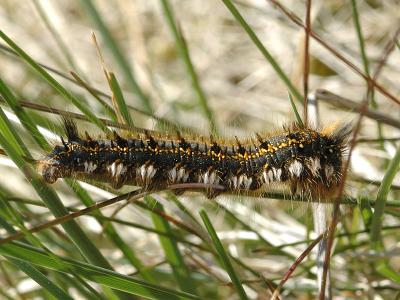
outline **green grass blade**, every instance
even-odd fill
[[[364,68],[364,72],[369,78],[371,75],[368,58],[366,52],[365,41],[363,33],[361,27],[359,16],[356,0],[352,0],[353,18],[358,40],[359,42],[360,52]],[[375,95],[374,91],[367,82],[367,95],[369,98],[371,107],[377,110],[378,105],[375,99]],[[383,138],[382,127],[381,123],[377,121],[378,136],[381,140]],[[384,150],[383,142],[380,143],[380,149]]]
[[[300,115],[298,112],[297,108],[294,101],[293,100],[292,96],[289,92],[288,95],[288,96],[294,113],[298,124],[299,124],[299,126],[303,128],[305,127]]]
[[[71,68],[75,70],[78,70],[77,66],[74,61],[73,57],[70,52],[66,44],[62,39],[62,35],[57,32],[56,29],[48,18],[47,13],[43,8],[42,4],[37,0],[32,0],[32,2],[35,8],[43,22],[45,26],[51,35],[62,54],[65,58]]]
[[[9,206],[5,197],[0,192],[0,197],[1,201],[0,210],[5,219],[9,220],[9,223],[19,228],[25,235],[25,239],[30,241],[34,245],[48,253],[49,256],[63,268],[68,268],[67,266],[42,243],[40,237],[36,238],[32,233],[28,231],[24,224],[24,220],[10,204]],[[81,277],[81,276],[72,270],[69,270],[73,277],[65,277],[60,278],[58,273],[53,274],[53,277],[60,279],[62,284],[66,278],[68,278],[69,286],[76,288],[84,294],[85,294],[87,299],[101,299],[101,295],[94,289],[85,281]],[[17,233],[16,232],[13,227],[5,221],[0,222],[6,230],[11,234]],[[48,236],[47,240],[54,241],[53,237]],[[48,235],[46,232],[42,232],[41,237],[43,237],[43,234]],[[23,266],[27,264],[26,262],[23,262]],[[61,246],[57,241],[56,244]],[[49,274],[47,274],[47,278],[49,278]],[[64,250],[68,252],[67,248]],[[39,277],[42,281],[44,279]]]
[[[8,259],[10,262],[36,282],[57,299],[73,300],[73,298],[67,294],[68,293],[54,283],[45,275],[38,270],[29,263],[16,258],[8,257]]]
[[[201,224],[195,217],[193,213],[184,205],[174,193],[170,192],[167,197],[168,200],[174,202],[175,205],[191,219],[196,225],[201,226],[200,224]]]
[[[378,253],[383,251],[384,249],[382,241],[382,225],[387,198],[389,192],[393,181],[399,169],[400,165],[400,147],[399,147],[394,157],[391,161],[388,167],[381,184],[379,188],[374,209],[374,214],[372,218],[371,228],[370,235],[370,242],[371,248],[375,250],[377,254]],[[400,275],[391,268],[388,264],[387,260],[383,258],[379,258],[376,264],[376,268],[378,272],[399,284],[400,282]]]
[[[2,133],[0,131],[0,144],[10,158],[24,174],[43,201],[50,210],[54,216],[59,217],[68,213],[68,211],[64,206],[54,190],[47,186],[34,170],[26,163],[21,154],[16,148],[12,146]],[[71,239],[80,250],[84,257],[90,262],[99,266],[111,269],[111,266],[96,247],[77,224],[75,221],[69,221],[61,225],[65,230]],[[6,118],[1,108],[0,109],[0,124],[6,124],[8,120]],[[31,157],[30,152],[22,153],[27,157]],[[21,141],[21,145],[26,149],[20,138],[16,134],[15,138],[17,138]]]
[[[223,210],[225,215],[230,219],[232,219],[229,221],[234,223],[233,224],[237,223],[241,224],[241,226],[247,230],[254,232],[258,237],[259,241],[263,243],[266,247],[270,248],[274,248],[272,244],[261,234],[258,232],[257,228],[253,228],[253,227],[242,220],[234,213],[228,209],[224,206],[219,204],[217,208]],[[295,256],[289,253],[282,249],[275,247],[274,252],[282,256],[286,257],[291,260],[295,260],[296,258]],[[308,271],[306,267],[305,269]]]
[[[240,299],[248,299],[241,282],[232,265],[229,259],[228,255],[225,251],[221,242],[218,237],[216,232],[211,223],[205,211],[201,209],[200,215],[213,242],[215,248],[219,256],[221,262],[226,271],[230,277],[232,282],[238,293]]]
[[[47,277],[37,269],[30,264],[26,262],[12,257],[8,257],[9,262],[11,263],[19,269],[26,274],[41,286],[58,299],[66,299],[70,300],[72,299],[62,288],[58,286],[54,283]],[[1,220],[0,225],[10,233],[15,233],[14,229],[4,218],[0,217]],[[0,193],[0,206],[3,212],[5,208],[6,202],[2,195]]]
[[[35,125],[16,100],[6,86],[0,79],[0,92],[3,96],[7,102],[12,108],[17,115],[30,133],[35,139],[43,150],[49,148],[48,143],[37,129]],[[135,268],[140,269],[142,266],[140,262],[129,248],[118,235],[115,230],[112,226],[107,226],[106,232],[114,243],[119,246],[121,250],[125,255],[129,261],[133,264]],[[71,180],[66,180],[67,184],[71,187],[82,202],[87,205],[92,205],[94,202],[86,192],[81,188],[79,184],[75,183]],[[151,281],[152,279],[150,275],[145,272],[143,275],[145,279]],[[15,134],[14,136],[19,136]]]
[[[31,158],[30,154],[14,128],[6,116],[4,112],[0,106],[0,134],[10,145],[14,150],[18,156],[20,156],[28,154],[27,157]]]
[[[81,282],[78,286],[71,276],[65,276],[65,274],[59,273],[57,273],[57,279],[58,277],[61,283],[62,283],[67,287],[72,286],[77,289],[78,292],[82,295],[83,299],[92,300],[106,300],[97,290],[90,286],[88,282],[87,281]],[[103,291],[105,288],[104,286]],[[112,289],[107,288],[110,290]],[[115,295],[114,298],[115,300]]]
[[[108,128],[96,117],[94,113],[77,98],[68,91],[46,71],[38,64],[25,52],[12,41],[4,32],[0,30],[0,36],[20,57],[37,72],[46,81],[61,95],[68,101],[74,105],[91,121],[103,131],[105,132],[109,132]]]
[[[42,267],[51,269],[56,271],[68,273],[68,270],[71,269],[78,273],[83,277],[89,280],[111,288],[151,299],[201,299],[196,296],[183,292],[176,291],[166,288],[144,282],[125,275],[120,274],[113,271],[73,260],[59,257],[69,269],[65,270],[61,269],[59,264],[52,259],[48,254],[32,246],[19,242],[13,242],[11,243],[0,245],[0,253],[5,256],[10,257],[14,257]]]
[[[36,126],[32,120],[25,111],[20,105],[12,93],[0,77],[0,93],[4,99],[14,112],[20,120],[23,126],[25,127],[36,142],[39,145],[44,149],[49,150],[49,145],[45,139],[39,131]]]
[[[387,261],[382,259],[376,265],[376,270],[382,275],[386,277],[394,282],[398,284],[400,284],[400,276],[398,272],[398,271],[393,270],[388,264]]]
[[[3,96],[7,102],[12,108],[17,115],[30,133],[35,139],[42,149],[48,149],[49,147],[48,143],[37,129],[32,121],[19,104],[15,98],[4,83],[0,80],[0,92]],[[140,270],[142,266],[140,262],[129,247],[118,235],[115,230],[112,226],[107,226],[106,233],[115,244],[120,247],[125,256],[132,264],[136,268]],[[75,183],[71,180],[66,180],[68,185],[72,188],[83,204],[88,205],[92,205],[94,202],[86,192],[81,188],[79,184]],[[148,272],[142,272],[143,278],[150,281],[153,281],[153,279]],[[15,132],[13,137],[18,137]]]
[[[283,81],[289,90],[291,94],[295,97],[297,101],[301,102],[303,101],[303,97],[296,87],[293,84],[278,63],[269,52],[262,43],[258,37],[248,24],[234,5],[231,0],[223,0],[224,3],[234,17],[243,28],[249,36],[252,41],[271,65],[277,74],[279,78]]]
[[[116,42],[112,36],[112,35],[100,16],[91,0],[81,0],[82,5],[85,10],[92,20],[95,25],[99,31],[105,43],[110,50],[115,59],[116,62],[123,73],[127,82],[138,97],[143,107],[147,113],[153,113],[152,108],[150,100],[141,89],[135,79],[129,63],[127,59],[125,58]]]
[[[201,86],[196,72],[192,63],[187,45],[181,32],[179,31],[174,18],[173,13],[169,5],[168,0],[161,0],[162,8],[165,16],[167,20],[167,23],[173,35],[177,49],[184,63],[192,83],[193,88],[197,95],[199,104],[204,114],[208,120],[210,125],[211,131],[217,135],[218,131],[212,110],[210,108],[207,99],[203,90]]]
[[[195,285],[190,276],[190,274],[184,261],[176,241],[165,236],[159,236],[159,239],[164,251],[166,257],[172,269],[175,278],[180,288],[184,291],[195,294]],[[164,232],[167,234],[172,234],[172,230],[169,224],[165,219],[160,216],[156,214],[152,213],[151,215],[155,228],[160,231]],[[149,196],[146,196],[145,199],[150,206],[155,208],[160,211],[164,211],[162,206],[153,198]]]
[[[150,272],[146,271],[141,262],[136,255],[129,245],[122,239],[113,225],[105,220],[105,218],[101,211],[96,211],[92,214],[96,219],[104,228],[105,233],[110,239],[121,251],[126,259],[139,271],[141,276],[146,280],[154,283],[155,279],[151,276]],[[67,182],[81,200],[87,207],[92,205],[96,203],[94,202],[90,196],[78,183],[74,182],[70,179],[66,179]]]
[[[205,248],[200,245],[193,242],[187,240],[183,237],[182,236],[177,234],[178,233],[168,232],[168,233],[136,223],[118,219],[101,216],[100,218],[103,220],[107,221],[111,221],[118,224],[127,226],[143,230],[149,233],[154,233],[161,236],[164,236],[177,242],[178,242],[189,245],[189,246],[198,248],[207,251],[209,250]]]
[[[9,223],[18,228],[24,233],[26,239],[32,244],[42,249],[47,252],[49,256],[53,258],[59,265],[65,268],[62,261],[55,255],[42,243],[40,239],[33,235],[26,227],[23,219],[13,207],[14,206],[9,205],[4,196],[3,193],[0,193],[0,214],[4,217],[4,221],[2,221],[3,227],[11,234],[16,232],[12,226],[7,223]],[[90,287],[80,276],[71,270],[69,271],[73,274],[74,278],[71,282],[76,287],[83,284],[87,289],[92,291],[96,294],[97,292]],[[44,275],[36,274],[35,270],[29,270],[34,273],[31,274],[39,276],[38,280],[43,280]]]
[[[351,0],[354,23],[360,48],[361,56],[364,68],[365,74],[370,75],[369,64],[369,62],[366,54],[365,45],[363,34],[361,28],[356,0]]]
[[[61,224],[64,229],[83,255],[89,262],[102,266],[105,268],[112,270],[111,266],[108,262],[80,228],[75,221],[68,221],[68,222]],[[27,166],[25,169],[25,174],[30,180],[32,185],[36,190],[46,204],[52,211],[54,215],[59,212],[54,213],[55,207],[60,210],[65,209],[63,206],[61,208],[53,205],[51,209],[47,201],[49,192],[51,196],[52,190],[45,185],[41,186],[44,191],[37,190],[41,180],[36,177],[34,172]],[[2,145],[11,159],[15,159],[15,156],[10,155],[9,144],[5,141],[0,132],[0,145]],[[67,268],[73,274],[78,274],[82,276],[79,272],[75,272],[67,266],[63,260],[61,264],[59,259],[53,259],[54,263],[58,264],[59,268],[64,268],[65,272]],[[117,295],[119,299],[132,299],[132,297],[118,290],[113,292]],[[54,194],[53,201],[58,199],[56,194]],[[54,254],[46,254],[51,257],[54,257]],[[65,213],[60,214],[64,215]]]
[[[113,109],[106,101],[102,99],[100,94],[99,91],[97,91],[81,78],[78,74],[74,72],[70,72],[70,73],[76,81],[76,83],[86,90],[100,103],[107,114],[113,121],[117,120],[115,113]]]
[[[109,79],[109,84],[113,94],[113,98],[115,99],[119,112],[121,115],[125,124],[126,124],[133,127],[134,123],[132,119],[128,109],[119,84],[116,78],[114,73],[110,72],[108,73]],[[121,119],[120,122],[122,121]]]
[[[96,218],[99,222],[102,221],[106,234],[107,232],[107,226],[104,226],[105,220],[109,223],[115,223],[119,225],[122,225],[134,228],[143,230],[149,233],[154,233],[158,235],[164,236],[175,241],[209,252],[209,249],[202,246],[193,242],[187,240],[182,236],[172,232],[168,233],[146,226],[137,223],[119,219],[104,216],[100,211],[96,212],[93,212],[87,215]],[[5,197],[5,200],[20,203],[27,204],[40,207],[45,207],[44,204],[36,200],[27,199],[12,197]],[[77,211],[70,208],[70,212]],[[87,202],[85,202],[85,206],[89,206]],[[152,282],[152,280],[145,279]],[[85,193],[87,191],[83,190]],[[110,224],[107,225],[110,226]]]
[[[372,219],[370,237],[372,249],[379,249],[381,242],[381,231],[383,219],[384,211],[386,204],[387,198],[390,188],[395,176],[399,170],[400,162],[400,147],[399,147],[394,157],[391,161],[388,167],[378,191],[376,200],[374,208],[374,214]]]

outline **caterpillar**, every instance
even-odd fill
[[[288,185],[292,194],[305,192],[312,196],[326,197],[335,193],[342,179],[346,141],[351,129],[350,124],[318,131],[308,127],[304,128],[294,125],[284,128],[284,132],[268,138],[264,138],[257,134],[257,140],[243,145],[236,137],[233,143],[218,143],[211,137],[208,141],[190,140],[178,134],[174,139],[166,137],[156,138],[147,132],[144,136],[136,138],[123,138],[114,131],[114,138],[94,140],[86,133],[85,138],[79,135],[76,124],[70,120],[64,120],[64,124],[67,140],[61,139],[62,144],[56,146],[44,159],[40,160],[39,167],[43,179],[48,183],[53,183],[59,178],[74,177],[106,181],[117,189],[127,184],[139,186],[151,191],[162,190],[173,184],[202,183],[212,188],[205,188],[206,197],[212,198],[224,192],[241,192],[261,190],[276,183]],[[213,185],[223,186],[223,189],[212,189]],[[175,191],[179,193],[184,192],[185,188]]]

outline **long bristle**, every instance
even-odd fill
[[[62,117],[64,118],[62,119],[65,132],[68,139],[68,141],[79,141],[80,139],[78,132],[78,130],[76,124],[72,119],[66,117]]]
[[[341,126],[335,128],[331,134],[330,135],[331,138],[335,140],[339,143],[343,143],[348,140],[348,139],[350,135],[353,130],[353,124],[349,122]]]

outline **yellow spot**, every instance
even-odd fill
[[[274,147],[270,144],[268,144],[268,148],[267,151],[270,152],[274,152]]]

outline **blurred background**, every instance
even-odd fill
[[[175,126],[194,135],[213,133],[222,137],[250,137],[256,132],[274,132],[295,119],[288,92],[292,95],[300,114],[304,112],[302,104],[305,45],[305,31],[298,23],[303,24],[306,16],[306,1],[283,0],[279,1],[246,0],[232,2],[268,52],[263,54],[248,34],[223,1],[134,1],[122,0],[100,1],[0,0],[0,29],[33,59],[47,68],[51,68],[50,74],[97,117],[110,119],[110,113],[102,102],[92,96],[89,90],[73,81],[72,70],[104,102],[111,108],[111,92],[103,67],[116,76],[135,126],[165,132]],[[311,99],[318,99],[320,126],[341,122],[356,122],[359,114],[356,108],[366,99],[370,100],[369,110],[379,114],[363,118],[357,144],[352,155],[350,174],[346,186],[346,194],[356,199],[362,197],[373,200],[390,161],[394,156],[400,135],[399,84],[400,58],[400,2],[395,0],[375,1],[313,0],[311,8],[311,26],[314,37],[310,37],[308,93]],[[152,196],[164,206],[166,213],[195,230],[199,236],[171,224],[171,231],[198,245],[211,243],[196,211],[205,208],[230,255],[239,259],[256,274],[236,264],[243,280],[248,280],[246,287],[247,297],[254,299],[269,299],[269,280],[276,285],[289,267],[307,246],[307,240],[315,237],[310,203],[291,202],[262,198],[236,197],[219,197],[216,203],[209,202],[200,194],[186,194],[173,200],[171,195],[161,193]],[[340,299],[359,297],[375,299],[391,299],[398,291],[399,283],[375,272],[368,250],[368,223],[361,207],[343,208],[339,232],[349,235],[340,240],[333,260],[334,294]],[[58,92],[12,51],[4,39],[0,41],[0,76],[18,100],[30,107],[26,110],[52,144],[59,143],[60,117],[42,111],[46,107],[77,113],[82,112]],[[174,289],[186,290],[174,278],[174,269],[159,235],[148,229],[156,226],[151,211],[131,205],[117,212],[114,206],[101,211],[109,217],[119,235],[149,271],[156,284]],[[185,265],[196,282],[198,296],[207,298],[234,299],[238,297],[225,272],[211,254],[189,244],[174,241]],[[0,159],[0,190],[28,226],[38,224],[54,218],[47,208],[22,202],[39,199],[31,185],[5,154]],[[104,230],[104,224],[90,216],[79,218],[79,223],[117,272],[135,275],[136,267],[121,248],[112,243]],[[7,261],[0,259],[0,288],[2,295],[24,299],[52,298],[47,291]],[[318,292],[314,252],[282,290],[283,299],[313,299]],[[71,248],[60,226],[59,233],[55,230],[37,234],[43,244],[60,256],[81,259]],[[46,154],[25,129],[16,123],[17,118],[3,101],[1,106],[36,159]],[[399,270],[399,234],[389,230],[385,238],[388,262],[394,270]],[[53,186],[65,205],[72,208],[83,208],[80,200],[65,183],[59,181]],[[82,187],[96,202],[119,194],[109,187],[93,183],[81,183]],[[46,269],[52,279],[77,298],[88,298],[73,284],[67,283]],[[394,206],[385,212],[384,226],[398,226],[400,211]],[[78,125],[96,136],[102,133],[91,123],[79,121]],[[397,175],[389,199],[399,200],[400,179]],[[366,75],[376,79],[375,90],[368,92]],[[100,58],[92,37],[94,32],[103,58]],[[115,219],[134,222],[125,226]],[[359,230],[367,230],[366,234],[350,235]],[[261,274],[267,278],[268,284],[257,276]],[[194,215],[188,216],[183,207]],[[99,291],[99,285],[92,284]]]

